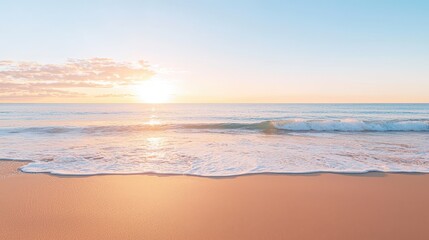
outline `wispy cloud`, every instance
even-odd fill
[[[115,98],[128,97],[132,97],[136,95],[130,94],[99,94],[101,95],[97,95],[94,97],[107,98],[105,97],[111,98]]]
[[[4,60],[0,62],[0,98],[32,98],[55,97],[80,97],[88,95],[87,89],[113,89],[118,86],[130,85],[149,78],[154,75],[154,71],[150,67],[145,61],[131,62],[121,62],[108,58],[92,58],[90,59],[70,59],[62,64],[44,64],[36,62],[27,62]],[[112,93],[103,93],[96,96],[112,96]],[[115,95],[122,95],[127,96],[127,93],[115,93]]]

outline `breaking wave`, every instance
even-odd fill
[[[396,132],[424,132],[429,131],[429,120],[380,120],[366,121],[351,119],[331,120],[288,119],[290,120],[280,120],[264,121],[256,123],[196,123],[174,124],[149,124],[127,125],[95,126],[73,127],[75,126],[65,127],[39,127],[17,128],[4,128],[0,129],[1,132],[10,134],[17,133],[41,133],[50,134],[73,133],[73,132],[90,134],[97,133],[110,133],[133,132],[150,131],[173,130],[187,129],[192,130],[239,130],[268,131],[291,132],[307,131],[318,132]]]
[[[418,132],[423,131],[429,131],[429,120],[399,120],[377,121],[364,121],[352,119],[338,120],[303,120],[295,119],[293,120],[280,121],[276,121],[270,122],[274,127],[278,129],[294,131],[322,131],[367,132],[365,131],[374,132],[399,131],[414,131]]]

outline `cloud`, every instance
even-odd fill
[[[114,89],[118,86],[122,86],[131,85],[147,79],[156,74],[145,61],[131,62],[121,62],[108,58],[92,58],[90,59],[70,59],[62,64],[45,64],[34,62],[24,62],[5,60],[0,60],[0,98],[33,98],[56,97],[77,97],[88,96],[87,91],[97,89]],[[96,96],[109,96],[110,92],[105,94],[99,94]],[[125,96],[129,95],[120,93]]]
[[[97,95],[94,97],[106,98],[106,97],[110,98],[114,97],[113,98],[130,97],[134,97],[136,95],[130,94],[100,94],[102,95]]]

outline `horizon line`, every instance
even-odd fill
[[[160,103],[154,103],[132,102],[0,102],[0,104],[131,104],[154,105],[164,105],[187,104],[429,104],[429,102],[182,102]]]

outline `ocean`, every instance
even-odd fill
[[[47,173],[59,175],[136,174],[150,173],[163,174],[179,174],[205,176],[231,176],[260,173],[302,173],[333,172],[337,173],[394,172],[411,172],[420,173],[429,172],[429,104],[158,104],[0,104],[0,160],[30,161],[20,170],[31,173]]]

